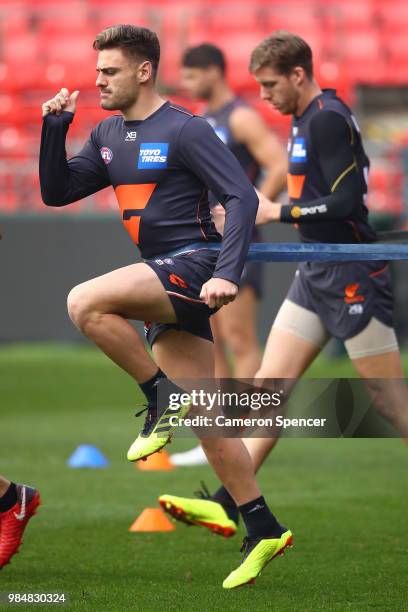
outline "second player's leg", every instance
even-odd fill
[[[124,267],[76,286],[68,295],[68,309],[70,317],[77,327],[109,357],[139,383],[151,379],[157,371],[157,367],[147,352],[140,336],[127,319],[159,321],[165,323],[172,323],[176,321],[176,316],[169,298],[156,274],[148,265],[141,263]]]
[[[261,354],[258,342],[256,324],[257,298],[253,289],[249,286],[245,286],[240,290],[236,299],[230,304],[224,307],[215,315],[220,333],[225,345],[229,348],[232,354],[234,363],[234,378],[252,378],[259,367],[261,360]]]
[[[293,332],[274,325],[269,336],[260,368],[256,374],[257,380],[261,386],[265,379],[289,379],[295,381],[303,374],[320,352],[324,342],[324,331],[322,327],[321,336],[314,341],[300,336]],[[255,472],[259,469],[277,442],[279,438],[249,438],[244,441],[253,460]],[[314,320],[314,326],[318,328],[319,324],[317,315],[310,313]]]
[[[362,378],[366,380],[366,385],[376,408],[386,419],[390,421],[403,437],[408,438],[408,389],[404,379],[404,373],[401,362],[400,354],[398,350],[394,350],[386,353],[352,359],[353,364],[357,372]]]

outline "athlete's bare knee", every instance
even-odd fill
[[[73,323],[80,329],[84,331],[85,329],[100,313],[97,312],[89,291],[86,287],[85,282],[73,288],[68,295],[67,302],[68,313]]]
[[[229,347],[234,356],[238,356],[245,355],[254,348],[257,349],[257,342],[255,337],[253,334],[249,333],[239,325],[231,325],[226,336]]]

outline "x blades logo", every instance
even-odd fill
[[[127,131],[125,139],[125,142],[133,142],[136,140],[137,136],[137,132],[135,131]]]

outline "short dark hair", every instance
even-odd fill
[[[124,54],[133,59],[141,59],[151,62],[153,71],[153,78],[155,78],[157,73],[160,57],[160,44],[156,33],[147,28],[134,26],[127,24],[118,24],[107,28],[98,34],[95,39],[93,44],[93,48],[99,51],[106,49],[120,48]]]
[[[223,75],[225,75],[226,69],[226,64],[225,57],[221,49],[216,46],[209,43],[204,43],[197,46],[188,48],[183,55],[182,60],[182,67],[201,68],[205,69],[211,66],[217,66]]]
[[[265,66],[271,66],[281,74],[287,75],[297,66],[302,67],[309,79],[313,79],[313,67],[312,50],[305,40],[296,35],[284,30],[278,30],[262,41],[254,50],[251,55],[249,67],[250,72],[253,73]]]

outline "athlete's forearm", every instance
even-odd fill
[[[271,200],[275,200],[286,187],[287,175],[287,163],[285,158],[282,162],[275,163],[273,167],[269,168],[259,186],[259,191]]]
[[[258,198],[253,188],[250,185],[248,189],[242,189],[239,196],[231,196],[223,203],[226,211],[223,239],[220,253],[213,277],[221,278],[228,280],[238,285],[246,259],[252,234],[258,207]]]
[[[63,206],[81,199],[109,185],[110,183],[105,171],[98,166],[98,162],[101,162],[100,154],[96,151],[91,138],[79,154],[67,161],[65,147],[66,135],[70,124],[73,118],[73,113],[64,112],[59,116],[51,114],[44,117],[42,130],[39,167],[41,192],[44,203],[49,206]]]
[[[315,223],[321,221],[331,221],[349,218],[353,212],[355,205],[359,198],[358,187],[354,178],[350,177],[350,179],[345,181],[339,189],[328,195],[312,201],[304,202],[298,204],[282,205],[281,210],[280,221],[284,223],[296,223],[300,224]]]
[[[42,199],[47,206],[62,206],[69,203],[66,198],[67,186],[67,178],[68,170],[65,147],[66,135],[73,117],[72,113],[63,113],[59,116],[51,114],[44,117],[42,129],[39,165],[39,172]]]

